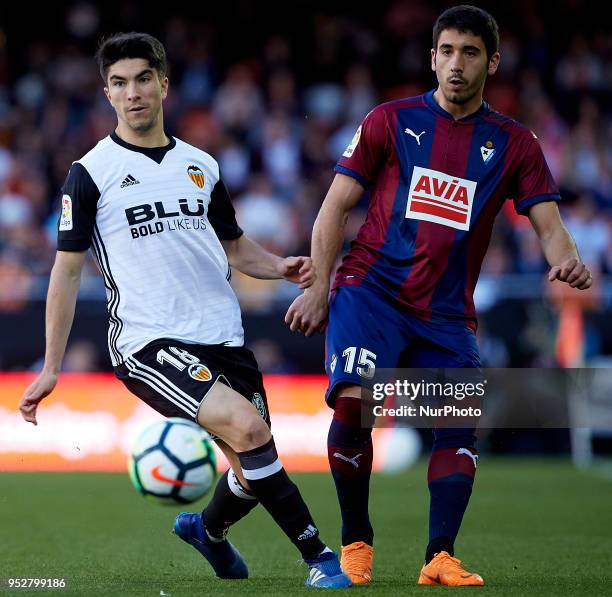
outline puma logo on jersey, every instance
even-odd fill
[[[141,183],[130,174],[128,174],[122,182],[119,188],[123,188],[137,184]]]
[[[417,142],[417,143],[420,147],[420,137],[426,133],[426,131],[422,131],[421,133],[417,135],[414,131],[409,128],[405,128],[405,133],[415,138]]]
[[[413,172],[409,189],[406,213],[405,217],[408,218],[433,222],[461,230],[469,230],[472,207],[477,185],[475,181],[452,176],[442,172],[426,168],[415,166]]]
[[[478,455],[472,453],[469,449],[463,448],[459,448],[456,453],[456,455],[466,455],[470,457],[473,461],[475,469],[477,466]]]
[[[335,452],[333,455],[334,457],[347,462],[351,464],[356,468],[360,467],[359,466],[357,459],[363,455],[362,453],[357,454],[357,455],[352,458],[349,458],[338,452]]]

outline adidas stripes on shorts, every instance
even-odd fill
[[[263,380],[253,353],[244,347],[231,347],[223,345],[210,345],[192,344],[170,339],[159,339],[150,343],[129,357],[114,369],[116,375],[130,391],[158,412],[167,417],[179,417],[195,420],[201,403],[217,381],[224,383],[252,402],[269,426],[270,420]]]

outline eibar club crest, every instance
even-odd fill
[[[493,157],[496,151],[493,146],[492,141],[488,140],[484,145],[480,147],[481,157],[486,165]]]
[[[187,173],[191,179],[200,189],[204,187],[205,179],[203,171],[198,167],[194,165],[190,165],[187,169]]]

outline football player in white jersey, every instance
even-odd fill
[[[202,513],[179,513],[174,524],[175,534],[201,552],[220,578],[248,578],[248,569],[242,557],[225,537],[229,527],[261,503],[301,553],[310,570],[305,584],[315,587],[348,587],[351,583],[341,569],[336,555],[323,542],[297,487],[289,479],[279,459],[271,433],[263,381],[252,353],[244,348],[239,305],[229,283],[230,266],[258,279],[284,278],[306,288],[314,279],[309,257],[277,257],[246,237],[239,227],[216,161],[210,155],[169,135],[164,128],[163,105],[169,86],[165,51],[160,41],[145,33],[119,33],[103,41],[96,54],[107,97],[117,114],[117,129],[71,167],[63,191],[56,260],[51,275],[46,308],[46,351],[43,369],[24,394],[19,407],[25,420],[37,425],[37,406],[55,387],[70,330],[86,251],[91,247],[106,282],[109,316],[109,349],[116,374],[132,392],[165,416],[178,416],[194,420],[214,436],[231,463],[231,469],[220,478],[211,501]]]

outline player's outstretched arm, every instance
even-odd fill
[[[37,408],[42,399],[51,393],[56,384],[74,315],[76,300],[80,283],[81,272],[85,258],[87,252],[66,252],[58,251],[51,274],[46,305],[46,346],[44,366],[40,374],[26,390],[18,406],[25,421],[37,424],[36,415]]]
[[[590,288],[593,282],[592,274],[582,261],[579,255],[575,242],[563,223],[556,202],[543,202],[532,206],[529,212],[529,219],[539,238],[544,254],[551,268],[548,275],[549,281],[559,280],[568,283],[571,287],[583,290]]]
[[[314,277],[311,258],[303,256],[282,258],[269,252],[260,245],[243,234],[235,240],[223,240],[222,244],[227,255],[229,264],[234,268],[249,276],[260,279],[286,279],[291,282],[298,284],[300,288],[307,288],[312,284]]]
[[[327,319],[330,276],[337,256],[342,246],[344,235],[344,230],[349,212],[357,204],[365,189],[354,178],[341,174],[336,174],[314,224],[312,238],[312,258],[315,276],[312,286],[304,291],[303,295],[297,297],[288,310],[285,320],[292,331],[300,331],[308,337],[321,328]]]

